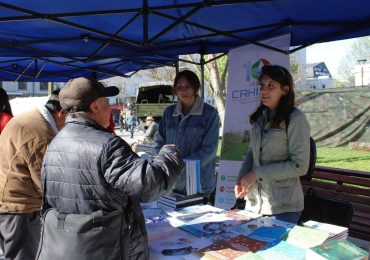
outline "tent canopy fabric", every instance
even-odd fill
[[[136,0],[132,1],[98,0],[87,0],[70,2],[61,0],[6,0],[0,2],[0,80],[39,81],[68,81],[71,77],[84,76],[94,76],[100,79],[115,76],[129,76],[139,70],[166,65],[173,66],[178,60],[178,55],[195,53],[206,54],[227,52],[232,48],[247,44],[256,44],[268,48],[273,48],[259,43],[265,39],[291,33],[291,46],[296,46],[295,50],[316,43],[370,35],[370,0],[328,0],[324,1],[304,0],[202,0]]]

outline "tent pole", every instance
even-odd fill
[[[205,93],[204,88],[204,63],[205,65],[204,55],[202,54],[200,54],[200,58],[201,74],[201,84],[200,95],[204,100],[204,91]]]
[[[175,68],[176,76],[179,72],[179,62],[178,60],[175,64]]]

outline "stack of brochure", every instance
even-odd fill
[[[250,212],[243,210],[230,210],[228,211],[216,213],[213,212],[204,214],[196,214],[178,217],[177,218],[177,222],[171,218],[170,221],[171,223],[175,223],[179,228],[192,234],[199,237],[210,237],[225,232],[229,230],[233,227],[249,221],[253,219],[261,217],[261,215],[256,213]]]
[[[319,230],[323,230],[324,231],[329,232],[329,237],[326,241],[336,240],[341,239],[347,239],[348,235],[348,228],[331,224],[314,221],[311,220],[304,223],[303,222],[303,226]]]
[[[186,164],[186,195],[191,195],[195,194],[200,193],[201,189],[200,184],[200,162],[201,161],[197,160],[185,159],[187,160],[184,160]]]
[[[169,194],[164,196],[158,199],[158,206],[168,209],[176,209],[194,205],[203,204],[203,194],[199,193],[187,196],[173,192]]]

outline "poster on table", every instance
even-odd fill
[[[249,120],[250,115],[254,112],[260,103],[260,94],[258,82],[257,80],[262,66],[270,64],[283,66],[289,70],[289,56],[272,50],[253,45],[248,45],[231,50],[228,55],[229,62],[228,81],[228,86],[226,100],[226,108],[223,132],[223,138],[219,169],[217,180],[217,188],[216,193],[215,206],[225,209],[230,209],[236,202],[234,191],[237,176],[242,163],[245,157],[249,144],[249,138],[251,127]],[[290,43],[290,35],[286,35],[267,40],[261,43],[284,50],[288,50]]]

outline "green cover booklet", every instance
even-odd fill
[[[314,247],[310,248],[307,253],[307,259],[318,259],[341,260],[352,260],[363,259],[367,260],[369,256],[369,252],[366,251],[353,244],[346,240],[333,240]]]

